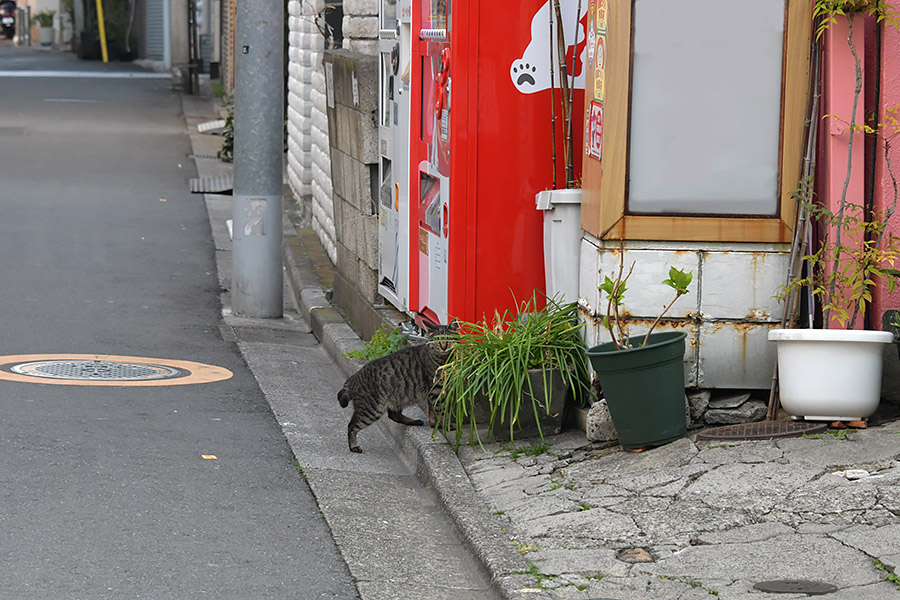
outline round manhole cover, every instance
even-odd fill
[[[837,587],[831,584],[821,582],[805,580],[776,580],[757,583],[754,588],[760,591],[771,593],[788,593],[814,595],[823,595],[837,591]]]
[[[166,386],[208,383],[230,379],[233,375],[231,371],[222,367],[190,361],[110,355],[59,354],[55,355],[26,355],[0,356],[0,380],[60,385],[105,386]]]
[[[57,379],[78,380],[139,381],[162,379],[183,376],[184,372],[178,369],[161,365],[103,360],[79,360],[75,361],[59,360],[47,360],[13,365],[10,370],[18,374]]]
[[[738,440],[767,439],[797,436],[825,431],[828,427],[828,423],[798,421],[763,421],[759,422],[745,423],[710,428],[700,431],[697,435],[698,439],[717,440]]]

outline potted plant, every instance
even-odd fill
[[[797,293],[807,293],[821,306],[823,328],[783,328],[770,331],[767,338],[777,343],[778,385],[781,405],[790,413],[811,420],[840,421],[861,421],[875,413],[880,402],[883,345],[894,342],[893,332],[855,329],[857,321],[864,315],[877,280],[885,281],[892,292],[895,286],[895,279],[900,273],[894,266],[900,259],[900,241],[886,231],[894,208],[882,213],[872,209],[867,217],[864,207],[846,203],[840,215],[815,204],[806,204],[811,216],[826,224],[825,233],[818,251],[804,257],[807,265],[805,275],[792,278],[782,293],[782,297]]]
[[[471,443],[481,440],[477,423],[479,413],[487,420],[489,437],[502,430],[512,438],[516,431],[534,427],[542,439],[549,426],[553,432],[558,432],[563,422],[567,395],[571,394],[575,402],[582,404],[589,389],[585,347],[580,331],[583,325],[578,323],[576,302],[562,303],[548,298],[543,308],[538,308],[539,299],[536,294],[514,314],[507,311],[501,316],[496,311],[493,323],[461,323],[459,340],[441,371],[440,379],[442,387],[439,402],[439,424],[446,432],[454,428],[458,445],[468,423]]]
[[[603,322],[612,340],[590,348],[587,352],[592,367],[597,374],[620,443],[625,449],[634,450],[665,444],[683,437],[686,431],[683,357],[684,358],[686,332],[674,331],[656,333],[652,332],[678,298],[688,293],[693,274],[670,266],[669,277],[661,283],[674,289],[675,294],[646,332],[636,336],[629,336],[625,328],[622,312],[627,281],[634,268],[634,263],[624,276],[624,249],[622,249],[618,274],[614,280],[607,276],[599,290],[607,295],[607,310]]]
[[[847,172],[840,197],[834,209],[830,210],[814,201],[812,170],[796,194],[800,215],[798,233],[794,239],[792,255],[803,257],[779,295],[785,303],[785,326],[796,322],[794,297],[805,295],[809,329],[782,328],[769,331],[768,338],[777,344],[777,387],[781,405],[790,413],[811,420],[842,421],[861,421],[874,413],[880,402],[883,345],[894,341],[891,331],[859,330],[856,325],[863,318],[876,286],[884,283],[893,291],[900,261],[900,241],[891,234],[889,226],[897,205],[897,186],[888,153],[888,139],[881,135],[883,129],[898,130],[896,116],[888,113],[885,124],[863,125],[828,115],[842,124],[848,136]],[[882,210],[860,206],[848,200],[848,188],[853,169],[851,158],[856,134],[871,134],[883,145],[885,170],[894,185],[893,203]],[[880,20],[897,23],[888,6],[880,2],[851,3],[840,0],[817,0],[814,11],[818,19],[817,37],[840,18],[846,18],[848,30],[847,42],[855,63],[856,87],[853,98],[853,116],[860,98],[862,70],[852,33],[856,14],[866,12]],[[816,251],[808,255],[805,248],[806,232],[813,220],[819,223],[820,242]],[[770,417],[777,405],[773,401],[770,406]],[[813,328],[817,316],[822,328]],[[814,148],[814,126],[810,133]],[[818,118],[813,104],[813,119]]]
[[[49,46],[53,44],[54,34],[53,22],[55,15],[55,10],[44,9],[36,13],[33,18],[38,24],[39,43],[43,46]]]

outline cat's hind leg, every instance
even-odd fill
[[[360,412],[355,409],[348,426],[348,443],[350,452],[361,453],[362,451],[357,442],[357,433],[378,419],[383,413],[371,410]]]

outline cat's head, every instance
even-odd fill
[[[427,334],[427,342],[432,349],[442,353],[448,353],[458,339],[459,321],[454,318],[449,324],[445,325],[428,323],[423,323]]]

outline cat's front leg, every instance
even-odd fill
[[[410,426],[420,426],[424,422],[419,419],[413,419],[402,414],[401,410],[392,409],[388,409],[388,417],[392,420],[399,423]]]

